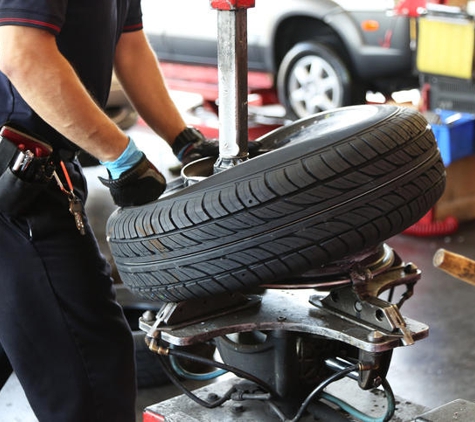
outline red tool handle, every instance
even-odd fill
[[[245,9],[255,7],[255,0],[210,0],[211,7],[218,10],[228,10]]]

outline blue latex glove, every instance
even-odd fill
[[[166,181],[164,177],[146,157],[144,153],[138,149],[132,139],[129,138],[129,143],[127,147],[117,160],[110,162],[100,162],[107,168],[109,175],[109,179],[99,178],[102,183],[109,188],[115,204],[121,207],[145,205],[143,204],[156,200],[166,190]]]
[[[139,162],[143,155],[143,152],[138,149],[134,141],[129,136],[129,142],[126,148],[120,156],[114,161],[99,162],[106,167],[109,173],[111,179],[119,179],[122,173],[130,169]]]

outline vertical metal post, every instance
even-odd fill
[[[218,11],[218,65],[219,87],[219,157],[214,166],[215,173],[224,170],[248,159],[248,65],[247,42],[247,9],[255,5],[255,0],[210,0],[211,6]]]

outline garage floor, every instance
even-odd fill
[[[435,252],[440,247],[475,259],[475,222],[463,225],[454,236],[440,238],[422,238],[399,235],[386,242],[395,249],[406,262],[414,262],[422,271],[422,278],[416,287],[415,295],[402,307],[402,315],[427,324],[431,327],[429,338],[418,342],[413,346],[397,349],[394,354],[388,378],[396,395],[428,408],[433,408],[458,398],[475,401],[475,287],[453,278],[432,266],[432,259]],[[35,422],[35,419],[14,374],[0,393],[0,422]],[[88,206],[88,213],[100,239],[104,239],[104,222],[114,208],[108,194],[95,176],[104,174],[102,168],[87,168],[90,187],[90,198]],[[147,128],[141,125],[137,125],[128,132],[147,153],[150,159],[164,172],[176,162],[169,148],[151,134]],[[141,412],[144,407],[178,394],[174,387],[167,387],[139,390],[137,409],[137,422],[141,422]]]

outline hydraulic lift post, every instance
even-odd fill
[[[217,10],[218,18],[218,70],[219,92],[219,157],[214,166],[214,171],[218,172],[238,164],[248,159],[248,84],[247,79],[248,75],[247,38],[247,9],[255,6],[255,0],[210,0],[211,7]]]

